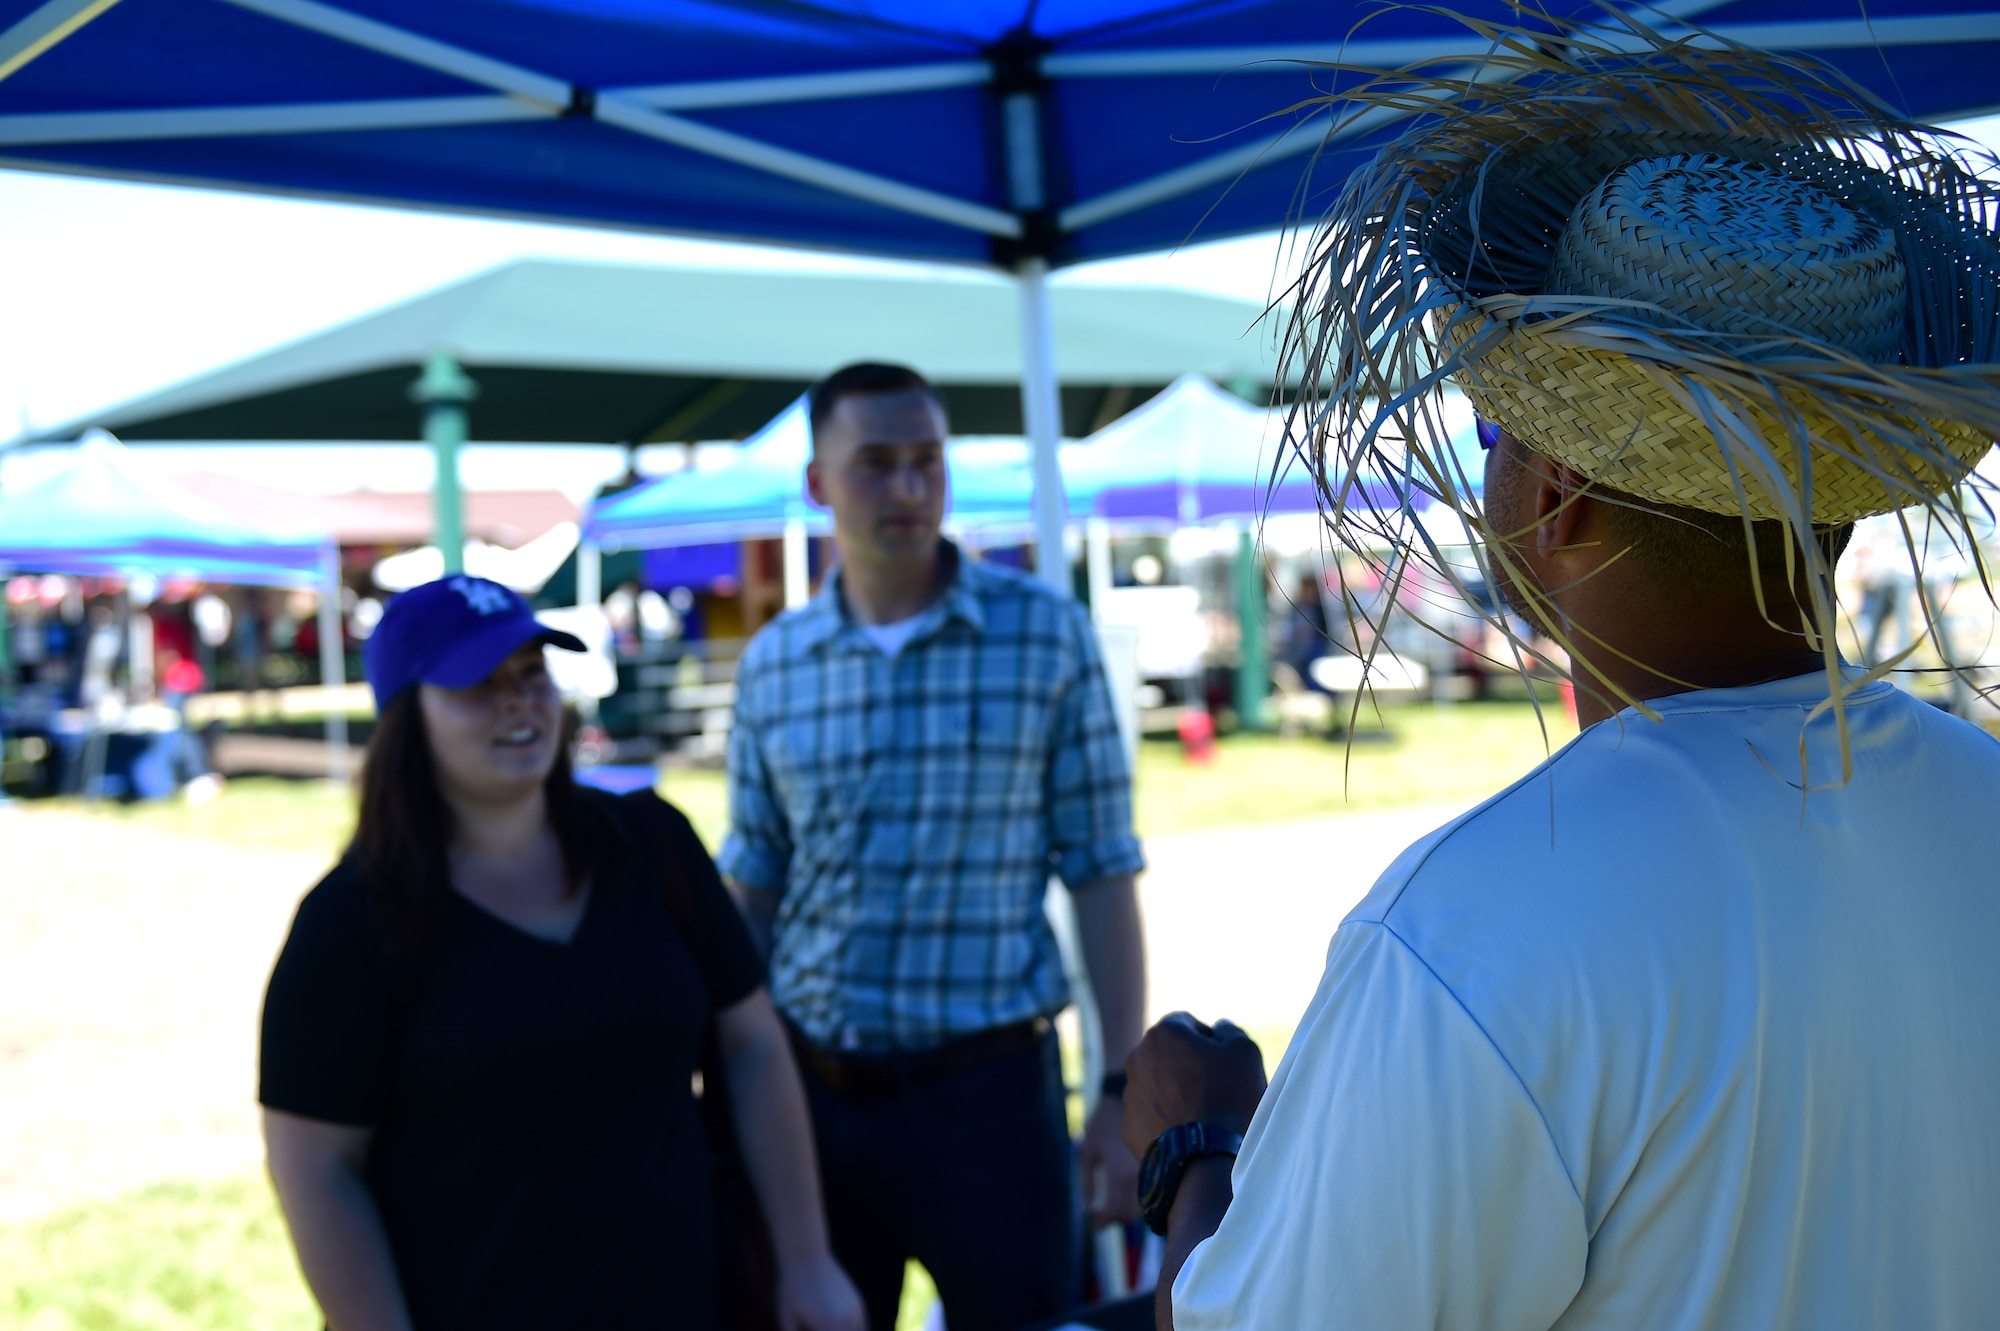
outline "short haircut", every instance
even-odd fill
[[[1603,502],[1610,532],[1648,572],[1675,581],[1722,581],[1747,578],[1750,566],[1750,540],[1741,517],[1642,500],[1613,490],[1593,489],[1593,496]],[[1792,539],[1786,524],[1777,520],[1753,521],[1757,566],[1762,577],[1783,576],[1786,564],[1786,548]],[[1829,567],[1839,559],[1853,534],[1852,523],[1815,527],[1814,534]]]
[[[809,421],[815,440],[832,417],[839,402],[847,397],[895,394],[915,391],[927,395],[944,412],[943,399],[935,387],[919,373],[905,366],[884,363],[860,362],[838,369],[812,386],[808,391]]]

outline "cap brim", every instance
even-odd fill
[[[483,681],[520,647],[536,641],[568,651],[583,652],[588,650],[583,641],[570,633],[544,625],[532,619],[511,619],[471,635],[454,645],[421,674],[422,682],[445,688],[468,688]]]

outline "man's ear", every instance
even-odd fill
[[[1548,554],[1582,545],[1587,508],[1595,502],[1589,497],[1590,483],[1581,473],[1566,465],[1544,460],[1534,468],[1536,476],[1534,513],[1537,519],[1535,538],[1538,551]]]
[[[818,458],[815,456],[808,461],[805,470],[805,478],[808,495],[817,504],[824,508],[831,507],[824,494],[823,478]]]

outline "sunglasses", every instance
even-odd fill
[[[1479,418],[1476,422],[1477,440],[1482,451],[1490,451],[1498,446],[1501,438],[1500,426]]]

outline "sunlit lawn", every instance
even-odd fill
[[[220,1331],[318,1326],[317,1316],[301,1285],[265,1182],[255,1179],[161,1186],[24,1225],[0,1227],[0,1325],[32,1331],[198,1328]],[[1472,801],[1518,777],[1569,736],[1566,730],[1544,737],[1526,704],[1468,704],[1443,708],[1396,707],[1382,719],[1386,733],[1366,733],[1351,746],[1315,738],[1233,737],[1222,742],[1212,764],[1189,765],[1176,744],[1150,741],[1142,747],[1136,784],[1138,829],[1147,837],[1207,828],[1318,817],[1419,803]],[[330,860],[352,831],[352,798],[323,782],[241,778],[208,805],[95,806],[93,817],[257,848],[324,851]],[[723,774],[677,767],[664,776],[661,791],[685,810],[712,847],[727,827]],[[906,1288],[903,1323],[913,1331],[934,1297],[919,1268]],[[1291,1031],[1253,1030],[1273,1071]],[[70,800],[17,805],[27,817],[78,806]]]
[[[267,1184],[256,1178],[229,1182],[165,1184],[25,1225],[0,1227],[0,1325],[24,1331],[66,1331],[70,1328],[145,1331],[303,1331],[320,1326],[317,1311],[301,1283]]]
[[[1558,713],[1549,715],[1546,740],[1534,712],[1524,703],[1392,707],[1380,716],[1366,715],[1353,743],[1314,737],[1232,736],[1221,741],[1208,765],[1190,764],[1177,743],[1151,738],[1141,746],[1135,788],[1136,816],[1141,836],[1299,819],[1430,802],[1459,802],[1481,798],[1529,770],[1574,733]],[[196,807],[174,802],[129,806],[101,802],[92,816],[255,848],[336,852],[353,830],[353,804],[350,794],[322,781],[251,778],[232,780],[218,798]],[[685,811],[711,848],[719,846],[727,827],[725,778],[718,769],[676,767],[662,777],[660,791]],[[77,810],[77,800],[21,802],[21,811]]]
[[[1209,765],[1190,765],[1177,743],[1150,741],[1141,746],[1135,787],[1136,815],[1142,837],[1209,828],[1279,822],[1433,802],[1470,802],[1496,791],[1534,767],[1575,733],[1559,712],[1549,716],[1547,739],[1528,703],[1391,707],[1379,716],[1364,716],[1353,740],[1236,735],[1221,742]]]

